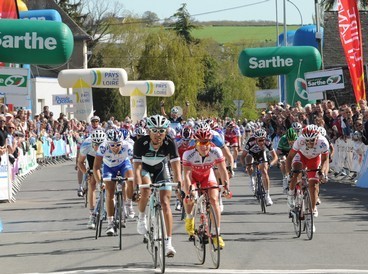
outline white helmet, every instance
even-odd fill
[[[169,127],[170,123],[170,121],[165,117],[161,115],[153,115],[149,117],[147,117],[146,122],[147,122],[147,126],[149,129],[154,128],[165,128],[165,129]]]
[[[324,137],[325,137],[327,133],[325,129],[326,128],[324,128],[320,126],[319,128],[318,126],[318,132]]]
[[[91,138],[93,143],[100,143],[104,142],[105,138],[106,140],[106,135],[104,131],[99,129],[92,131]]]

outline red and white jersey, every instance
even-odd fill
[[[222,152],[220,148],[216,147],[211,147],[209,152],[207,156],[204,157],[203,158],[195,148],[185,151],[183,155],[183,166],[191,167],[193,177],[202,178],[208,176],[212,167],[226,160],[225,159]]]
[[[294,143],[292,149],[300,153],[308,159],[311,159],[316,157],[322,154],[327,154],[329,151],[329,143],[326,138],[320,135],[319,134],[316,144],[313,148],[308,148],[306,144],[305,138],[303,136],[299,136],[295,142]]]
[[[226,129],[224,133],[225,137],[225,139],[232,139],[230,138],[240,137],[241,135],[240,129],[239,126],[235,125],[234,127],[230,129],[231,128]]]

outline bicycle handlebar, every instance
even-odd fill
[[[163,182],[161,183],[156,183],[146,184],[142,184],[138,186],[140,188],[138,189],[145,188],[158,188],[168,186],[178,186],[178,183],[170,182]]]
[[[308,172],[321,171],[320,167],[319,169],[313,169],[309,170],[305,169],[291,170],[290,173],[299,173]]]
[[[133,181],[134,178],[132,177],[124,177],[117,175],[119,176],[114,177],[110,179],[104,179],[104,181],[109,181],[116,182],[120,181],[124,182],[129,181]]]

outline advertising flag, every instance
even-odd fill
[[[19,17],[18,9],[16,0],[4,0],[0,1],[0,19],[5,19],[3,18],[12,19],[18,19]]]
[[[365,89],[363,61],[363,55],[362,42],[361,27],[359,15],[359,11],[357,5],[357,1],[345,0],[338,0],[338,15],[340,38],[345,54],[351,78],[352,85],[354,90],[355,97],[357,102],[361,99],[366,99]]]

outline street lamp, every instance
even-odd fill
[[[297,10],[300,16],[301,22],[301,26],[303,26],[303,18],[301,12],[295,3],[294,4],[291,0],[287,0],[288,2],[294,6]]]

